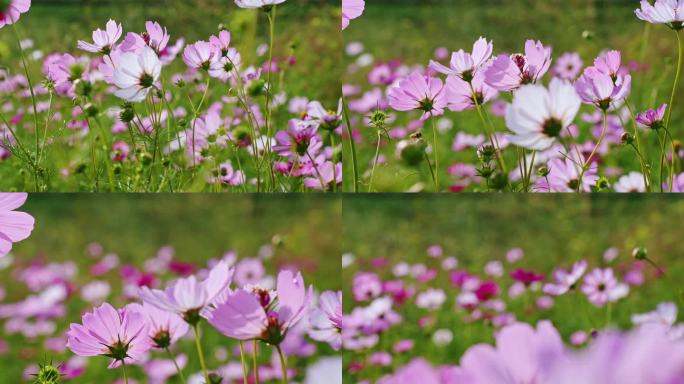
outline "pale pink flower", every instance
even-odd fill
[[[629,292],[629,288],[626,284],[618,282],[611,268],[600,269],[598,268],[585,276],[582,291],[588,298],[591,303],[598,307],[601,307],[610,302],[615,302],[622,298],[626,297]]]
[[[365,0],[342,0],[342,30],[347,28],[351,20],[357,18],[361,16],[364,10],[365,6]]]
[[[436,116],[444,114],[444,108],[447,104],[447,99],[442,80],[424,75],[416,71],[411,73],[408,77],[400,81],[389,90],[389,96],[390,106],[394,109],[400,111],[420,110],[424,112],[420,120],[425,120],[431,116]]]
[[[15,211],[25,203],[28,196],[26,193],[0,193],[0,257],[7,255],[11,250],[14,243],[21,241],[29,237],[34,228],[35,220],[29,213]]]
[[[493,45],[491,41],[487,41],[484,37],[480,37],[473,45],[472,53],[467,53],[462,49],[452,54],[449,68],[435,61],[430,61],[430,68],[438,72],[448,75],[453,75],[467,82],[471,81],[485,65],[491,57],[493,50]],[[484,81],[484,75],[481,80]]]
[[[645,183],[644,176],[639,172],[633,171],[629,173],[620,177],[620,178],[613,186],[614,192],[625,193],[637,193],[644,192],[646,188]]]
[[[78,41],[78,48],[85,51],[95,53],[101,53],[105,55],[109,54],[115,47],[122,34],[122,27],[120,23],[118,24],[113,20],[110,19],[106,24],[105,30],[97,29],[92,33],[93,43],[89,43],[81,40]]]
[[[309,322],[311,327],[308,333],[312,339],[329,343],[333,349],[338,350],[341,348],[342,340],[341,341],[342,318],[342,292],[325,291],[320,295],[318,307],[311,310]]]
[[[139,54],[130,52],[122,54],[119,59],[118,65],[115,69],[113,76],[113,82],[119,89],[115,91],[115,95],[120,98],[130,102],[139,102],[145,100],[151,88],[153,88],[155,83],[160,77],[162,66],[154,50],[145,46]]]
[[[671,29],[680,30],[684,27],[684,0],[656,0],[653,6],[648,0],[642,0],[640,4],[640,8],[635,11],[636,16],[642,20],[654,24],[667,24]]]
[[[543,287],[543,291],[544,293],[557,296],[562,295],[575,288],[578,282],[584,274],[587,268],[587,263],[584,259],[573,264],[572,268],[568,271],[559,268],[554,271],[555,283],[546,283]]]
[[[485,82],[492,87],[502,91],[510,91],[518,88],[522,85],[534,83],[541,79],[548,70],[551,64],[551,47],[544,47],[540,41],[527,40],[525,44],[525,54],[501,55],[495,58],[492,63],[485,71]]]
[[[287,0],[235,0],[236,5],[242,8],[254,9],[255,8],[266,8],[283,3]]]
[[[31,0],[8,0],[3,2],[0,6],[0,25],[0,29],[6,25],[9,25],[15,23],[19,20],[20,15],[27,12],[31,6]]]

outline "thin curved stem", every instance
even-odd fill
[[[255,384],[259,384],[258,359],[257,361],[257,357],[258,349],[257,339],[253,339],[253,364],[254,374]]]
[[[273,5],[271,10],[268,14],[269,26],[269,46],[268,69],[267,78],[268,88],[266,94],[266,119],[267,137],[270,138],[273,124],[272,119],[271,102],[273,90],[272,84],[271,82],[273,65],[273,51],[275,36],[275,30],[276,12],[277,6]],[[273,164],[272,149],[270,140],[267,141],[267,155],[268,157],[272,188],[275,189],[275,176],[273,168]]]
[[[174,355],[171,350],[168,347],[164,349],[167,351],[167,352],[175,367],[180,378],[182,383],[185,384],[186,382],[184,375],[181,369],[177,363],[176,359]]]
[[[676,73],[671,95],[670,101],[668,107],[667,114],[665,122],[665,130],[669,133],[669,129],[672,111],[673,109],[678,87],[680,78],[683,59],[684,53],[684,48],[682,44],[682,40],[679,31],[675,31],[677,39],[678,47],[678,57]],[[673,187],[674,171],[674,165],[675,147],[673,142],[672,144],[673,152],[673,156],[672,163],[670,167],[670,184],[669,188],[671,193]]]
[[[286,361],[283,354],[281,347],[278,345],[276,347],[280,360],[281,366],[282,371],[283,381],[284,384],[288,384],[288,378]]]
[[[373,165],[371,172],[369,184],[368,192],[372,192],[372,186],[374,178],[374,175],[376,168],[379,156],[380,145],[381,143],[380,138],[380,134],[378,133],[376,149]]]
[[[199,324],[195,324],[193,327],[195,342],[201,367],[207,384],[210,382],[208,373],[205,362],[204,356],[201,345],[200,341],[199,332]]]
[[[591,161],[596,153],[598,149],[601,145],[606,133],[607,129],[607,111],[603,109],[603,128],[601,134],[597,143],[587,159],[582,166],[577,186],[577,193],[581,190],[583,179],[584,173],[588,170],[591,165]],[[581,157],[579,160],[581,163]]]
[[[434,117],[431,113],[430,119],[432,124],[433,142],[433,148],[435,163],[435,192],[440,192],[439,166],[439,162],[437,136],[437,130]]]
[[[240,351],[241,363],[243,371],[243,383],[246,384],[248,383],[248,369],[246,363],[244,348],[243,341],[239,339],[239,347]]]
[[[342,96],[343,116],[344,114],[345,123],[350,142],[351,155],[352,161],[353,183],[353,191],[358,193],[358,179],[359,181],[358,174],[357,157],[356,153],[355,142],[353,136],[353,132],[351,126],[347,104],[344,96]]]

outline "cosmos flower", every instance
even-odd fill
[[[8,254],[11,250],[14,243],[21,241],[29,237],[34,227],[35,220],[29,213],[15,211],[25,203],[28,196],[26,193],[0,193],[0,258]]]
[[[266,8],[283,3],[287,0],[235,0],[236,5],[242,8],[254,9],[255,8]]]
[[[632,171],[625,175],[621,176],[619,180],[613,185],[613,189],[617,192],[622,193],[635,193],[644,192],[646,189],[644,177],[640,172]]]
[[[6,25],[9,25],[15,23],[19,20],[21,14],[28,12],[28,11],[31,6],[31,0],[8,0],[0,4],[0,25],[0,29]]]
[[[306,187],[319,190],[332,190],[332,185],[341,185],[343,174],[342,163],[339,162],[335,164],[329,161],[325,161],[325,162],[317,166],[318,171],[314,170],[312,176],[312,177],[305,178],[303,182]]]
[[[342,321],[342,292],[325,291],[320,295],[318,307],[312,309],[309,320],[311,327],[308,333],[311,338],[315,340],[326,342],[334,349],[338,351],[341,347],[342,341],[341,337]]]
[[[145,24],[146,31],[140,34],[133,32],[128,33],[125,38],[120,47],[123,52],[139,52],[143,47],[147,46],[153,49],[157,55],[161,55],[165,50],[168,44],[170,37],[166,28],[161,26],[158,22],[147,21]]]
[[[78,49],[93,53],[101,53],[105,55],[109,54],[115,47],[122,34],[122,27],[120,23],[118,24],[113,20],[110,19],[106,24],[105,30],[98,29],[92,32],[93,43],[89,43],[81,40],[78,41]]]
[[[312,295],[312,287],[306,289],[301,273],[295,274],[291,271],[285,270],[278,274],[275,294],[257,287],[253,288],[240,289],[228,294],[225,301],[217,304],[215,308],[207,313],[208,322],[226,336],[240,340],[258,339],[273,345],[279,345],[285,338],[289,329],[298,323],[307,314]]]
[[[446,88],[448,107],[451,111],[459,112],[471,109],[475,107],[476,103],[481,106],[493,99],[498,95],[498,91],[484,83],[484,76],[482,72],[479,72],[468,82],[457,76],[449,76],[446,81]],[[473,96],[473,89],[475,94]]]
[[[620,74],[620,66],[621,58],[620,52],[616,51],[610,51],[596,58],[593,66],[585,68],[583,75],[575,82],[576,90],[583,102],[589,104],[593,104],[602,110],[614,109],[621,104],[624,99],[628,96],[631,90],[631,77],[628,73],[624,75]]]
[[[288,129],[279,131],[274,135],[278,145],[273,146],[273,150],[281,156],[294,158],[296,156],[300,156],[303,160],[308,161],[308,156],[314,157],[318,150],[322,147],[322,143],[317,133],[317,124],[312,124],[305,121],[295,119],[291,119],[288,124]]]
[[[141,361],[146,352],[153,346],[147,336],[148,327],[143,315],[134,308],[125,308],[118,311],[107,302],[101,306],[93,309],[93,312],[85,314],[82,319],[82,324],[71,324],[68,334],[67,347],[74,353],[80,356],[90,357],[95,356],[105,356],[113,359],[108,368],[116,368],[124,362],[128,365]]]
[[[584,259],[573,264],[572,268],[569,271],[559,268],[554,271],[555,283],[546,283],[543,287],[543,292],[550,295],[558,296],[562,295],[575,288],[577,283],[585,273],[587,268],[587,263]]]
[[[583,62],[579,54],[575,52],[569,52],[561,55],[557,60],[555,65],[553,69],[553,73],[555,76],[565,80],[575,80],[582,70]]]
[[[599,178],[597,174],[598,168],[596,163],[592,162],[582,176],[580,181],[581,168],[580,163],[573,157],[567,157],[562,159],[556,158],[549,160],[548,165],[549,173],[546,177],[537,179],[535,189],[540,192],[576,192],[578,189],[583,192],[591,192],[591,187],[595,186]]]
[[[510,91],[516,89],[525,84],[535,83],[544,76],[549,69],[551,64],[551,47],[544,47],[540,41],[527,40],[525,44],[525,54],[501,55],[495,58],[492,63],[485,71],[485,82],[492,87],[501,91]]]
[[[174,284],[163,291],[146,287],[142,287],[140,293],[140,297],[143,301],[152,305],[162,310],[169,311],[181,315],[185,321],[192,325],[196,324],[200,319],[200,312],[206,307],[213,303],[220,295],[225,293],[231,281],[234,271],[225,261],[221,261],[211,269],[206,279],[202,281],[198,281],[194,275],[184,278],[178,279]]]
[[[480,37],[473,45],[472,53],[467,53],[462,49],[452,54],[449,68],[435,61],[430,61],[430,68],[440,73],[456,76],[466,82],[470,82],[474,78],[490,59],[493,51],[493,45],[491,41],[487,41],[484,37]],[[483,76],[480,81],[485,81]]]
[[[122,99],[131,102],[141,102],[146,98],[150,90],[158,80],[161,73],[162,65],[153,49],[145,46],[139,54],[130,52],[122,54],[116,67],[113,76],[113,82],[119,89],[113,94]]]
[[[218,50],[216,46],[206,41],[198,41],[194,43],[186,46],[183,53],[183,60],[188,67],[194,69],[201,69],[207,71],[211,69],[214,62],[218,60]]]
[[[588,298],[591,303],[598,307],[602,307],[609,302],[614,302],[626,296],[629,292],[629,288],[626,284],[618,282],[611,267],[603,269],[597,268],[585,276],[582,291]]]
[[[637,122],[643,126],[656,130],[663,127],[663,123],[668,105],[663,103],[657,110],[651,109],[644,112],[637,114],[635,118]]]
[[[135,303],[129,304],[126,308],[143,314],[148,327],[148,331],[147,335],[155,348],[165,349],[174,344],[189,331],[189,327],[182,317],[173,312],[162,310],[148,303],[144,302],[141,304]]]
[[[227,49],[225,54],[216,60],[212,62],[209,71],[209,76],[219,79],[224,82],[226,82],[237,74],[238,74],[242,65],[242,61],[241,56],[237,50],[231,47]]]
[[[507,127],[514,133],[507,138],[514,144],[528,149],[541,150],[548,149],[560,136],[563,131],[572,124],[581,105],[581,101],[572,85],[566,81],[554,78],[547,89],[541,85],[527,85],[520,88],[515,94],[512,104],[507,108],[505,118]]]
[[[351,20],[357,18],[361,16],[364,10],[365,6],[365,0],[342,0],[342,30],[347,28]]]
[[[672,29],[677,30],[681,30],[684,26],[684,0],[656,0],[653,5],[647,0],[642,0],[640,4],[640,8],[635,11],[636,16],[642,20],[654,24],[665,24]]]
[[[442,80],[437,78],[426,76],[416,71],[390,88],[389,93],[389,102],[391,107],[396,110],[401,111],[420,110],[424,112],[420,120],[425,120],[431,116],[437,116],[442,115],[447,104],[447,99]]]

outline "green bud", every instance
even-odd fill
[[[632,256],[637,260],[646,260],[648,257],[647,248],[637,247],[632,251]]]

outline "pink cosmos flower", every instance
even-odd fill
[[[268,8],[275,5],[280,4],[285,2],[287,0],[235,0],[236,5],[242,8],[254,9],[255,8]]]
[[[675,303],[669,302],[660,303],[654,311],[646,313],[632,315],[631,319],[633,324],[640,325],[661,325],[669,328],[676,324],[678,311]]]
[[[600,56],[595,60],[594,65],[585,69],[583,75],[575,82],[575,87],[583,102],[589,104],[593,104],[603,110],[606,110],[617,107],[629,94],[631,89],[631,76],[628,74],[624,75],[620,74],[621,54],[617,51],[610,51]]]
[[[529,270],[525,270],[521,268],[518,268],[512,272],[511,272],[510,276],[515,280],[522,283],[527,286],[528,286],[536,282],[544,281],[544,275],[535,273],[535,272]]]
[[[139,52],[143,47],[147,46],[153,49],[157,55],[161,55],[165,50],[168,44],[170,37],[166,28],[161,26],[158,22],[148,21],[145,23],[146,31],[140,34],[132,32],[129,32],[126,36],[120,47],[123,52]]]
[[[219,166],[218,175],[218,179],[221,183],[233,186],[241,185],[245,183],[246,179],[244,172],[239,170],[235,170],[230,162],[224,162]]]
[[[552,383],[552,381],[546,381],[547,363],[560,358],[566,353],[562,340],[558,332],[549,321],[542,321],[534,328],[528,324],[518,323],[504,327],[496,336],[496,346],[481,344],[475,345],[467,350],[461,360],[460,369],[464,378],[463,383],[489,384]]]
[[[340,185],[342,182],[343,169],[342,168],[342,163],[339,162],[335,164],[329,161],[326,161],[317,166],[318,172],[314,170],[311,177],[306,178],[302,181],[306,187],[319,190],[331,190],[333,185]]]
[[[342,342],[341,338],[342,318],[342,292],[325,291],[320,296],[318,308],[314,308],[311,312],[309,321],[311,328],[308,333],[312,339],[330,344],[333,349],[340,350]]]
[[[471,109],[475,107],[475,101],[473,95],[473,89],[477,100],[477,104],[481,106],[493,99],[498,95],[498,91],[484,83],[484,73],[478,72],[469,82],[457,76],[449,76],[446,81],[446,88],[448,107],[451,111],[459,112]]]
[[[221,56],[226,56],[230,47],[231,35],[229,31],[225,30],[221,30],[218,34],[218,36],[212,35],[209,39],[209,43],[215,47],[217,51],[221,52]]]
[[[153,346],[157,348],[164,349],[169,347],[174,344],[189,331],[189,327],[182,317],[175,313],[157,308],[157,307],[145,302],[141,304],[136,303],[130,304],[125,308],[134,310],[144,315],[144,320],[148,325],[147,334]]]
[[[626,284],[618,282],[611,267],[603,269],[595,269],[590,273],[585,276],[582,291],[588,298],[591,303],[598,307],[602,307],[609,302],[614,302],[626,296],[629,292],[629,288]]]
[[[185,321],[192,325],[196,324],[200,319],[200,312],[206,307],[214,302],[220,295],[225,293],[232,279],[234,271],[225,261],[221,261],[214,267],[210,271],[207,278],[203,281],[198,281],[194,275],[186,278],[178,279],[174,284],[163,291],[146,287],[142,287],[140,294],[140,298],[144,301],[162,310],[169,311],[181,315]]]
[[[557,60],[553,70],[553,74],[557,77],[567,80],[574,80],[581,73],[583,62],[579,54],[575,52],[569,52],[561,55]]]
[[[342,0],[342,30],[347,28],[351,20],[357,18],[361,16],[364,10],[365,6],[365,0]]]
[[[21,14],[28,12],[28,11],[31,6],[31,0],[9,0],[0,4],[1,8],[0,9],[0,29],[6,25],[10,25],[17,22]]]
[[[411,73],[408,77],[400,81],[389,89],[389,101],[392,108],[399,111],[422,110],[423,114],[420,119],[425,120],[431,116],[438,116],[444,114],[444,108],[447,104],[447,99],[442,80],[437,78],[426,76],[417,71]]]
[[[134,53],[130,52],[122,54],[116,67],[113,74],[113,82],[119,89],[114,93],[117,97],[130,102],[139,102],[145,100],[151,88],[153,88],[161,73],[162,66],[157,55],[154,50],[148,47],[144,47],[140,53]]]
[[[544,47],[540,41],[527,40],[525,44],[525,54],[501,55],[495,58],[490,66],[485,71],[485,82],[492,87],[502,91],[510,91],[516,89],[522,85],[534,83],[541,79],[548,70],[551,64],[551,47]]]
[[[644,112],[637,114],[635,118],[637,122],[643,126],[648,127],[652,129],[658,129],[663,126],[663,122],[665,115],[666,110],[668,106],[667,104],[664,104],[656,110],[650,109]]]
[[[0,257],[7,255],[11,250],[14,243],[21,241],[29,237],[34,227],[35,219],[30,215],[24,212],[14,211],[24,204],[28,196],[26,193],[0,193]]]
[[[113,359],[108,368],[116,368],[124,362],[128,365],[136,362],[140,362],[145,354],[152,346],[147,334],[148,330],[143,314],[133,308],[125,308],[119,311],[115,310],[109,303],[105,303],[101,306],[93,309],[92,313],[85,314],[82,319],[82,324],[71,324],[70,329],[67,334],[68,338],[67,347],[76,355],[88,357],[95,356],[105,356]]]
[[[487,41],[484,37],[480,37],[473,45],[472,53],[467,53],[462,49],[452,54],[449,68],[435,61],[430,61],[430,68],[440,73],[456,76],[466,82],[470,82],[474,78],[490,59],[493,51],[493,45],[491,41]],[[484,82],[484,76],[480,79]]]
[[[128,144],[124,141],[118,141],[112,144],[112,152],[111,156],[112,160],[119,162],[123,162],[127,159],[130,152],[130,148]]]
[[[548,90],[541,85],[525,85],[516,92],[512,104],[507,108],[505,118],[507,127],[514,133],[507,138],[514,144],[528,149],[541,150],[548,149],[559,138],[561,133],[572,124],[581,105],[581,101],[572,85],[566,81],[555,78],[551,80]]]
[[[285,338],[289,329],[298,323],[307,314],[312,295],[312,287],[306,289],[301,273],[295,275],[292,271],[284,270],[279,273],[277,279],[276,292],[274,293],[259,288],[249,289],[240,289],[228,294],[226,300],[222,303],[217,304],[215,308],[207,313],[208,322],[226,336],[240,340],[258,339],[273,345],[279,345]]]
[[[599,166],[593,161],[580,180],[581,167],[578,161],[571,157],[562,159],[551,159],[548,163],[549,175],[545,178],[539,178],[536,182],[535,190],[539,192],[575,192],[578,190],[585,192],[590,192],[592,186],[596,185],[599,178],[597,174]]]
[[[122,27],[120,23],[118,24],[113,20],[110,19],[106,24],[105,30],[97,29],[92,33],[93,43],[89,43],[81,40],[78,41],[78,49],[94,53],[101,53],[107,56],[115,47],[115,45],[122,35]]]
[[[209,75],[222,81],[226,82],[237,74],[239,74],[240,67],[242,67],[241,56],[237,50],[231,47],[227,49],[226,53],[223,56],[212,62],[209,71]]]
[[[671,29],[680,30],[684,27],[684,0],[656,0],[653,6],[648,0],[642,0],[640,4],[640,8],[635,11],[636,16],[642,20],[654,24],[667,24]]]
[[[587,268],[587,263],[584,259],[573,264],[572,268],[568,271],[558,268],[554,272],[555,283],[548,283],[544,285],[543,292],[550,295],[559,296],[564,294],[573,289],[584,274]]]
[[[183,53],[183,60],[188,67],[194,69],[202,69],[207,71],[211,69],[213,63],[218,60],[218,51],[215,46],[205,41],[198,41],[193,44],[186,46]]]
[[[301,120],[291,119],[288,124],[288,130],[279,131],[275,134],[275,138],[277,145],[273,146],[273,150],[277,152],[280,156],[291,157],[299,156],[305,161],[309,161],[309,155],[313,158],[318,151],[322,146],[322,142],[317,132],[317,124]]]
[[[625,193],[635,193],[644,192],[646,188],[643,174],[639,172],[633,171],[623,176],[613,185],[614,192]]]
[[[382,292],[382,284],[379,278],[376,274],[368,272],[360,272],[355,274],[353,278],[352,289],[353,296],[356,301],[363,301],[372,299],[378,297]]]

